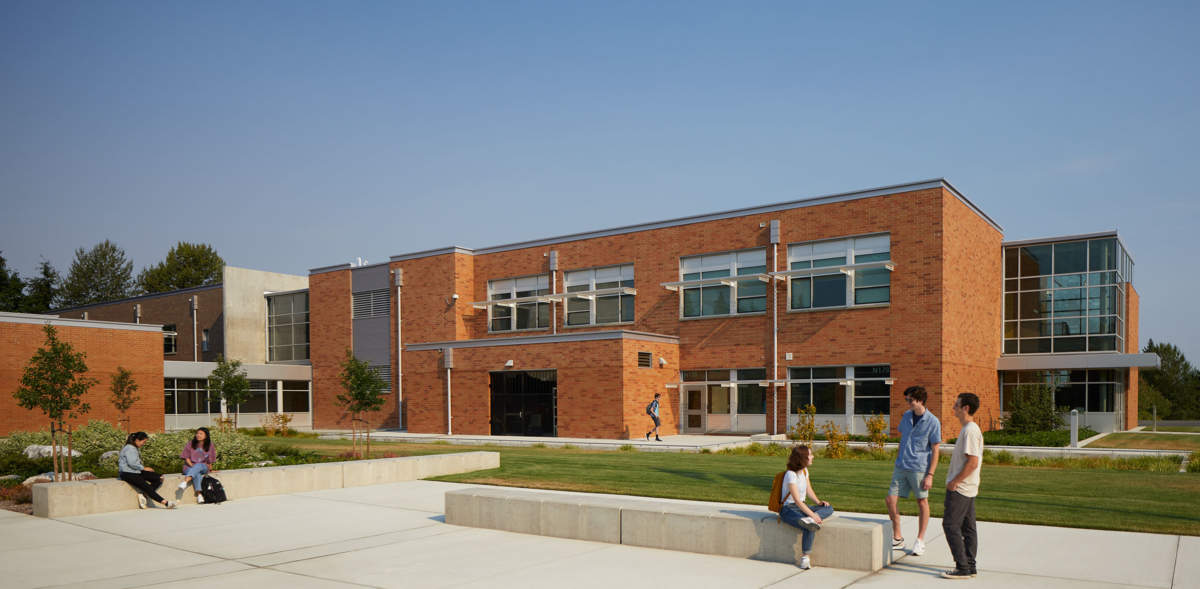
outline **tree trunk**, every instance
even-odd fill
[[[68,444],[66,457],[68,465],[66,476],[66,480],[73,480],[74,471],[73,470],[73,440],[72,427],[68,425],[67,428],[67,436]]]
[[[369,459],[370,457],[370,434],[369,423],[364,422],[364,426],[366,434],[366,458]]]
[[[52,421],[51,426],[51,439],[52,457],[54,473],[54,481],[58,482],[61,480],[59,476],[59,458],[57,448],[57,431],[54,423]]]

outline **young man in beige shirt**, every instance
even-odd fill
[[[980,399],[973,393],[964,393],[959,395],[953,407],[953,413],[962,426],[953,451],[951,463],[947,475],[943,520],[944,533],[956,565],[956,569],[944,571],[942,577],[950,579],[968,579],[976,576],[977,535],[975,517],[975,498],[978,493],[983,447],[983,436],[979,427],[972,418],[980,406]]]

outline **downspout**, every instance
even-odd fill
[[[778,378],[778,294],[777,281],[773,275],[771,279],[773,300],[773,344],[772,348],[773,366],[772,382],[771,384],[773,401],[772,422],[772,434],[778,434],[778,388],[777,384]],[[773,248],[772,263],[773,273],[778,271],[777,257],[778,253],[778,245],[780,238],[780,226],[778,220],[771,220],[770,225],[770,239]]]
[[[193,294],[191,307],[193,322],[193,362],[199,362],[200,360],[198,356],[197,330],[198,323],[197,319],[198,303],[198,296]]]
[[[402,319],[401,292],[403,284],[403,268],[398,268],[394,270],[394,282],[396,289],[396,317],[397,339],[396,385],[397,402],[398,414],[398,429],[403,429],[404,423],[403,416],[402,355],[403,344],[402,339]]]
[[[551,274],[551,294],[557,294],[556,287],[556,278],[558,267],[558,251],[549,251],[549,267]],[[552,334],[557,334],[557,309],[554,298],[550,302],[552,313]]]
[[[447,436],[452,435],[452,418],[451,375],[451,370],[454,366],[453,352],[453,348],[443,348],[443,364],[446,371],[446,388]]]

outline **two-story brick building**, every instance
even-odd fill
[[[472,250],[456,247],[393,256],[388,264],[322,267],[309,276],[315,428],[346,427],[344,415],[323,411],[337,392],[337,363],[346,348],[365,349],[377,364],[386,364],[395,396],[374,425],[396,427],[402,400],[409,432],[623,438],[643,436],[649,424],[644,409],[655,393],[663,393],[664,433],[783,432],[794,422],[797,407],[813,404],[819,417],[864,433],[864,417],[879,412],[895,423],[904,408],[901,391],[920,383],[930,391],[929,405],[953,437],[957,428],[949,410],[958,392],[976,392],[984,402],[977,419],[989,427],[1000,418],[1003,392],[1024,380],[1053,378],[1067,385],[1059,400],[1079,408],[1087,424],[1103,432],[1136,424],[1136,367],[1154,365],[1158,359],[1137,353],[1137,295],[1131,283],[1133,261],[1115,232],[1005,244],[1000,226],[943,179]]]

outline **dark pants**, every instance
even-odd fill
[[[976,571],[977,539],[974,497],[967,497],[955,491],[947,492],[944,505],[943,524],[944,533],[958,570]]]
[[[139,473],[121,472],[118,477],[135,488],[157,503],[163,503],[164,499],[155,491],[163,484],[163,476],[157,473],[143,470]]]

